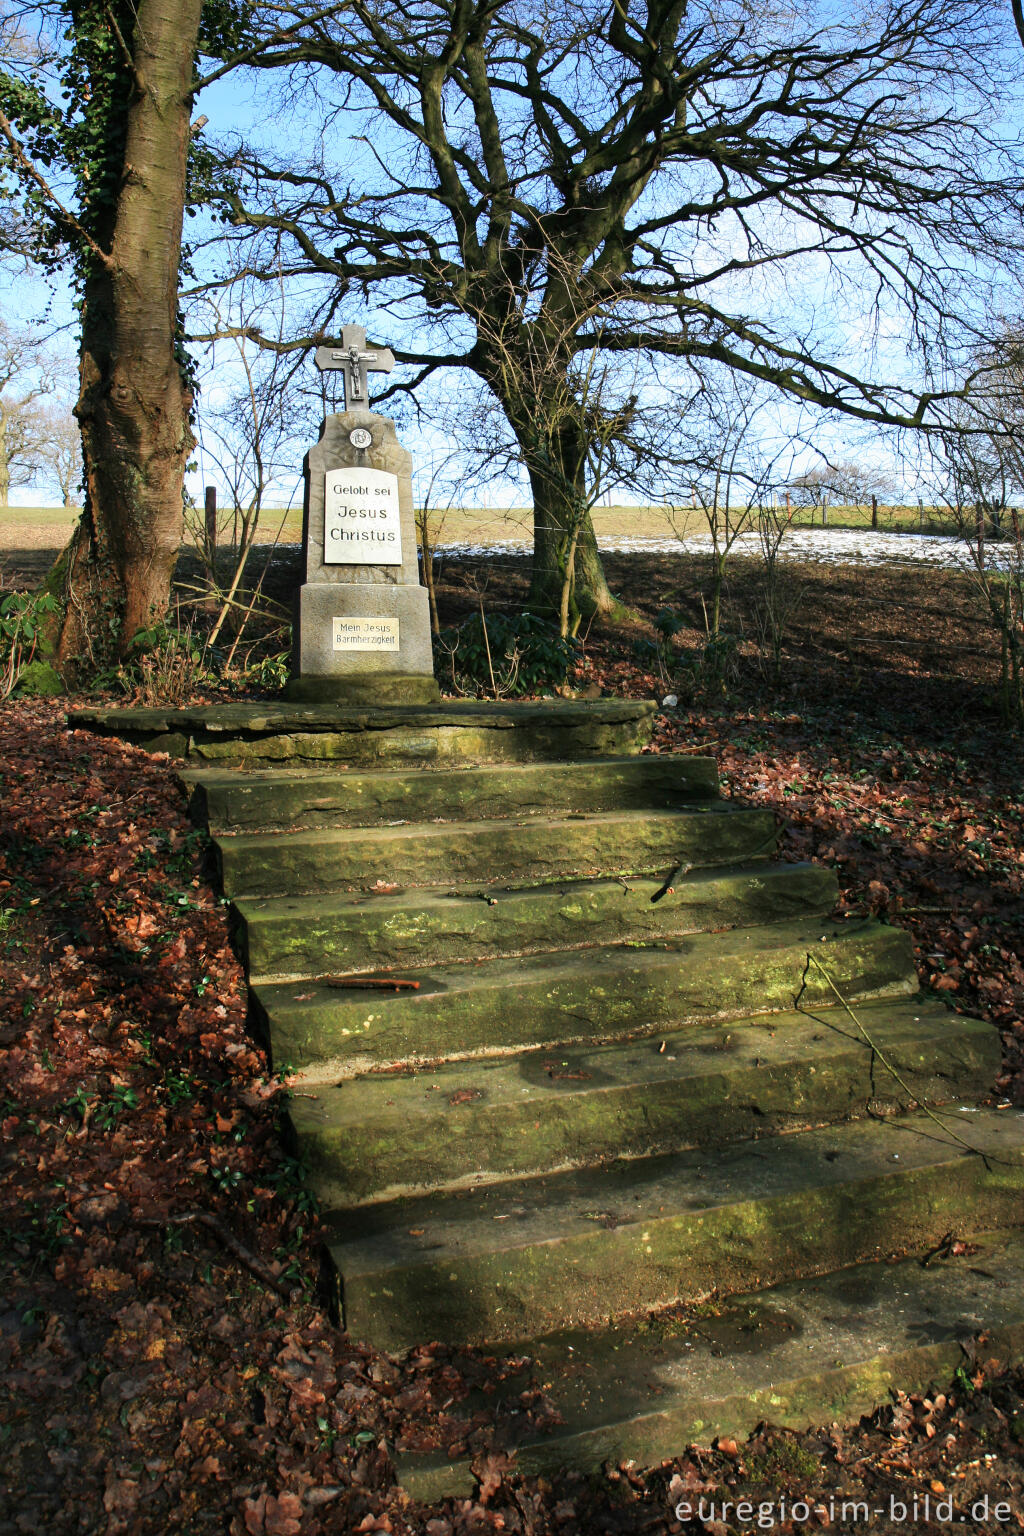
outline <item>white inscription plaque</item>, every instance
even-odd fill
[[[399,620],[395,617],[361,618],[333,617],[333,651],[399,651]]]
[[[402,555],[397,476],[380,470],[359,467],[328,470],[325,476],[325,505],[324,564],[402,565]]]

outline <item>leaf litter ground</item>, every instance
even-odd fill
[[[763,1428],[741,1447],[726,1438],[653,1470],[611,1465],[594,1477],[522,1478],[488,1445],[505,1414],[546,1419],[543,1396],[522,1389],[522,1365],[426,1341],[406,1357],[389,1357],[341,1334],[317,1301],[317,1221],[280,1131],[288,1094],[247,1034],[244,979],[231,949],[226,911],[208,878],[203,837],[189,825],[169,761],[65,728],[58,707],[22,701],[0,715],[0,1074],[2,1155],[0,1533],[226,1532],[294,1536],[339,1532],[674,1532],[703,1526],[674,1520],[678,1502],[765,1500],[778,1529],[863,1529],[858,1512],[843,1518],[840,1494],[909,1515],[870,1517],[876,1531],[920,1526],[925,1492],[978,1529],[1024,1529],[1024,1376],[981,1352],[931,1395],[897,1399],[851,1430],[822,1426],[798,1435]],[[661,714],[653,750],[715,751],[730,795],[774,807],[786,824],[782,856],[834,862],[841,882],[840,914],[875,911],[912,931],[923,985],[1003,1029],[1006,1068],[993,1094],[1024,1102],[1021,752],[991,718],[991,643],[973,624],[970,600],[944,574],[897,583],[884,572],[858,573],[862,600],[854,604],[850,574],[809,575],[780,693],[740,666],[727,700],[693,686],[699,569],[683,581],[637,559],[616,565],[619,589],[648,617],[668,597],[689,613],[667,676],[651,666],[644,625],[590,642],[579,682],[592,691],[692,693],[690,706]],[[393,1485],[392,1448],[474,1455],[479,1478],[473,1497],[419,1507]],[[517,605],[523,563],[489,564],[492,600]],[[473,573],[465,564],[452,571],[441,595],[453,617]],[[813,1507],[808,1523],[780,1517],[803,1494]],[[984,1497],[1011,1510],[998,1522],[971,1508]],[[955,1233],[942,1262],[956,1263],[966,1251]],[[734,1515],[706,1529],[757,1529]],[[878,613],[885,613],[889,645],[879,645]]]

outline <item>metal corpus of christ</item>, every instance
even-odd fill
[[[342,327],[340,346],[318,346],[314,358],[316,367],[322,372],[341,371],[344,382],[346,410],[366,409],[368,401],[368,374],[372,372],[389,373],[394,366],[394,355],[388,347],[367,349],[366,334],[363,328],[355,325]]]

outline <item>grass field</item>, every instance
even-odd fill
[[[506,509],[469,507],[432,511],[428,518],[433,544],[501,545],[510,540],[528,546],[532,536],[532,509],[525,507]],[[624,537],[646,539],[699,534],[708,526],[702,513],[689,507],[615,505],[594,508],[593,519],[599,544]],[[79,510],[54,507],[12,507],[0,509],[0,549],[59,548],[66,542]],[[951,519],[936,508],[897,506],[878,508],[879,529],[938,534],[956,532]],[[302,507],[266,509],[262,515],[258,542],[301,543]],[[863,528],[871,526],[871,509],[865,505],[829,508],[826,523],[833,528]],[[822,526],[822,509],[794,509],[792,521],[796,527]],[[225,509],[218,518],[218,537],[222,546],[232,543],[234,515]]]

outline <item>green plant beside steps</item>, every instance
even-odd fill
[[[57,612],[57,600],[48,593],[26,593],[12,592],[0,600],[0,699],[7,699],[16,689],[23,693],[44,696],[56,695],[64,690],[58,673],[48,661],[37,658],[37,652],[45,649],[43,639],[47,618]]]
[[[544,692],[564,685],[581,652],[574,640],[561,637],[554,623],[526,611],[517,615],[475,614],[458,626],[447,627],[434,639],[438,674],[458,693],[507,698]]]
[[[210,650],[203,640],[188,627],[182,629],[160,623],[137,633],[132,639],[128,658],[113,673],[97,681],[115,683],[137,702],[144,705],[163,704],[181,705],[191,698],[196,690],[216,680]]]

